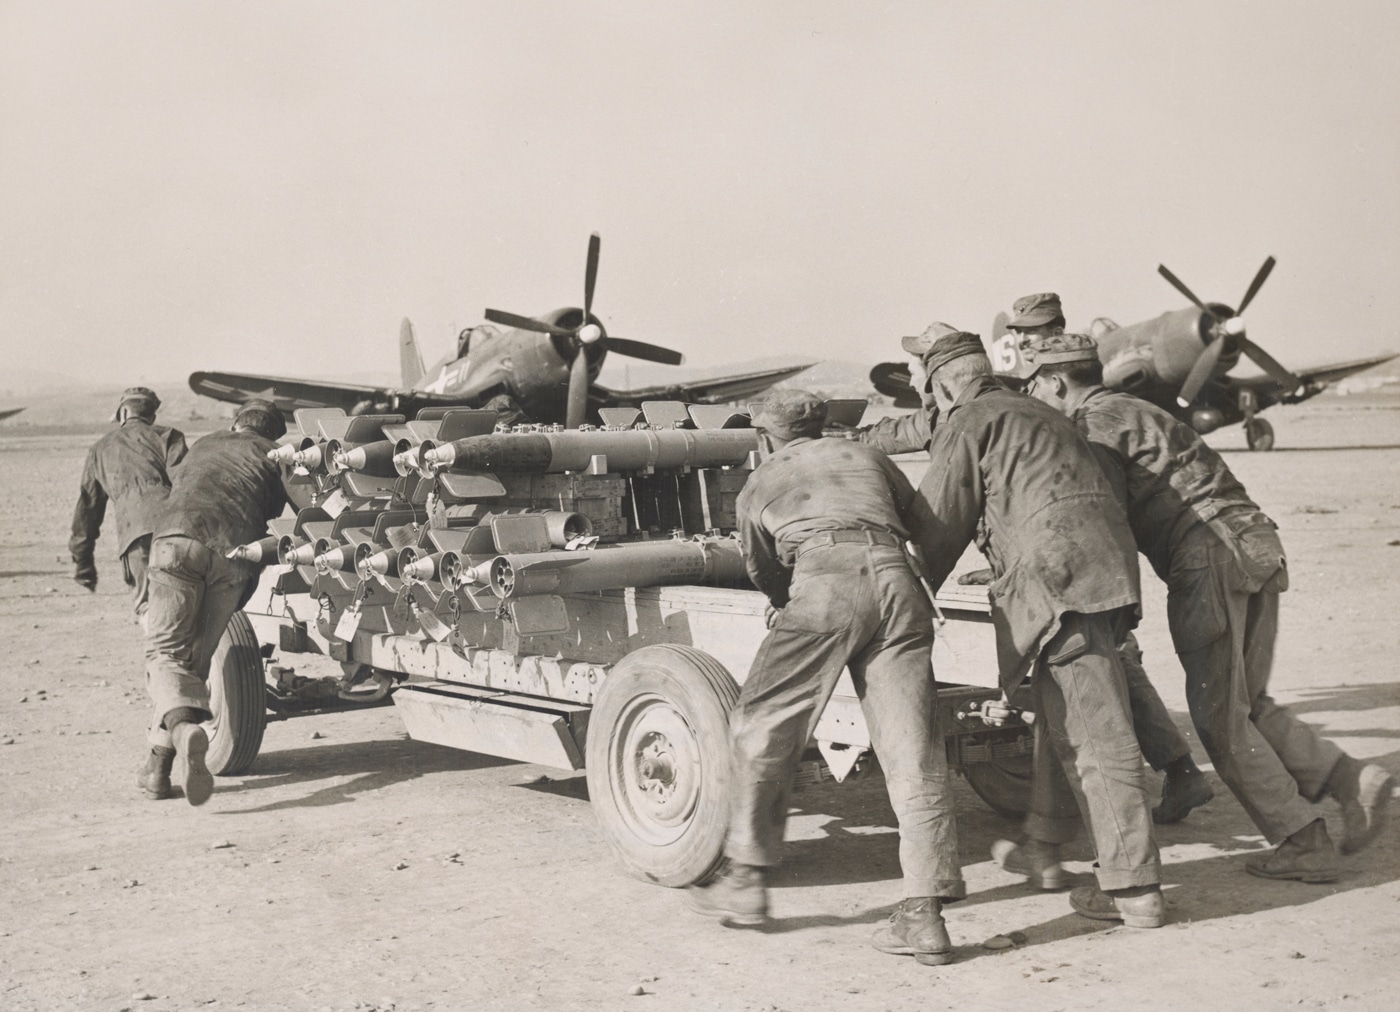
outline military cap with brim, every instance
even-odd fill
[[[139,386],[128,388],[123,391],[117,408],[113,416],[113,420],[119,420],[121,408],[129,405],[138,413],[144,415],[154,415],[161,403],[157,395],[149,388]]]
[[[1035,337],[1021,345],[1020,350],[1023,364],[1018,374],[1022,379],[1030,379],[1043,365],[1098,360],[1097,347],[1093,339],[1084,334],[1066,333]]]
[[[951,361],[964,356],[976,354],[985,356],[986,353],[979,335],[973,333],[959,331],[939,338],[925,355],[923,359],[926,370],[931,374]]]
[[[286,427],[284,415],[274,402],[260,398],[252,398],[242,404],[235,415],[234,426],[245,425],[258,431],[267,438],[276,440],[286,433]]]
[[[820,434],[825,423],[827,414],[825,402],[810,391],[792,388],[772,390],[765,400],[751,405],[751,423],[754,428],[762,429],[784,439],[815,436]]]
[[[1055,292],[1028,295],[1016,300],[1013,306],[1014,316],[1007,325],[1013,328],[1027,328],[1050,324],[1064,319],[1060,297]]]
[[[913,336],[905,336],[901,338],[901,347],[906,353],[922,357],[928,354],[936,342],[941,338],[959,333],[959,329],[942,322],[933,322],[921,334]]]

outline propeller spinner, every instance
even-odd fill
[[[590,236],[586,265],[583,310],[578,326],[570,328],[499,310],[487,309],[484,315],[488,321],[519,329],[548,334],[567,339],[573,350],[570,366],[566,413],[566,428],[579,428],[586,415],[589,380],[589,360],[585,352],[588,347],[598,345],[604,351],[663,364],[678,365],[684,361],[682,354],[666,348],[644,342],[609,336],[591,316],[591,308],[596,281],[600,249],[600,236],[595,232]]]
[[[1178,394],[1178,402],[1184,407],[1190,405],[1214,373],[1224,353],[1244,354],[1265,372],[1290,390],[1295,389],[1302,381],[1246,336],[1242,315],[1259,291],[1275,265],[1275,260],[1271,255],[1265,261],[1249,285],[1237,311],[1223,315],[1218,307],[1203,302],[1164,265],[1159,265],[1159,273],[1212,321],[1211,336],[1190,370]]]

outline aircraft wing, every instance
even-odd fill
[[[1343,379],[1394,359],[1399,353],[1391,353],[1383,355],[1341,363],[1329,364],[1292,371],[1303,382],[1298,394],[1310,396]],[[1284,393],[1282,386],[1270,376],[1262,374],[1242,377],[1229,376],[1230,386],[1249,388],[1259,392],[1272,392],[1279,396]]]
[[[0,420],[2,420],[13,416],[25,410],[24,406],[19,408],[0,409]]]
[[[766,390],[773,385],[805,370],[815,363],[803,363],[711,378],[626,390],[615,390],[595,385],[594,389],[604,401],[630,404],[648,400],[683,400],[691,403],[712,404],[741,401]]]
[[[337,407],[351,413],[356,407],[366,404],[391,406],[408,399],[420,406],[431,403],[461,404],[464,400],[417,391],[398,391],[391,388],[249,374],[199,371],[190,374],[189,385],[195,393],[222,401],[241,403],[253,397],[269,399],[285,412],[304,408]]]

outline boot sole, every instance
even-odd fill
[[[894,955],[911,955],[916,957],[920,963],[927,965],[944,965],[954,961],[955,955],[952,950],[932,951],[919,950],[911,946],[903,945],[884,946],[872,941],[872,946],[881,952]]]
[[[718,921],[725,926],[749,928],[762,927],[768,925],[769,919],[767,914],[744,913],[705,906],[699,902],[691,895],[686,895],[686,906],[692,913]]]
[[[1264,879],[1278,881],[1297,881],[1309,884],[1324,884],[1336,881],[1340,876],[1340,870],[1312,872],[1288,872],[1272,873],[1246,864],[1245,869],[1250,875]]]
[[[1086,910],[1075,905],[1074,909],[1077,914],[1086,918],[1104,922],[1116,922],[1121,923],[1128,927],[1146,929],[1158,928],[1164,926],[1167,920],[1165,915],[1132,915],[1119,912],[1110,913]]]
[[[183,774],[180,778],[183,784],[187,802],[192,806],[199,806],[207,802],[213,792],[214,780],[205,763],[208,746],[208,737],[202,727],[197,726],[178,736],[176,743],[176,770]]]

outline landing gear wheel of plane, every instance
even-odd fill
[[[1248,445],[1251,451],[1268,451],[1273,449],[1275,444],[1274,430],[1268,420],[1255,418],[1246,424],[1245,431]]]
[[[607,840],[629,876],[664,886],[681,887],[703,880],[719,866],[728,825],[729,713],[738,698],[739,688],[728,671],[711,656],[690,647],[662,644],[637,649],[612,668],[599,692],[590,717],[586,747],[586,773],[591,803]]]
[[[998,814],[1008,819],[1019,820],[1029,811],[1033,763],[1030,754],[969,764],[964,770],[968,783],[983,801]]]
[[[266,724],[266,711],[264,697],[264,675],[259,643],[248,617],[240,611],[233,615],[212,657],[209,674],[210,706],[213,716],[205,725],[210,739],[206,762],[212,774],[233,777],[245,772],[252,764],[261,746]]]

